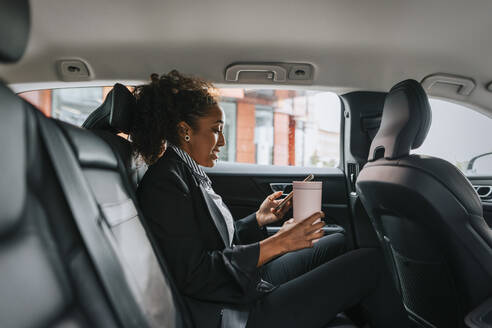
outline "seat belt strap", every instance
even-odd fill
[[[109,229],[104,221],[103,215],[95,199],[70,145],[58,126],[50,119],[46,119],[38,112],[37,119],[41,135],[72,214],[88,252],[122,327],[149,327],[148,322],[137,304],[128,284],[114,248],[111,244]]]
[[[174,299],[178,306],[182,315],[181,318],[183,321],[183,326],[187,328],[194,327],[191,320],[191,315],[183,299],[172,278],[166,261],[160,250],[157,246],[157,243],[145,218],[138,205],[136,208],[140,222],[146,233],[146,234],[150,241],[151,246],[160,265],[162,271],[171,289]],[[130,179],[130,174],[120,154],[112,142],[107,141],[106,131],[96,129],[91,131],[100,137],[112,149],[117,160],[119,169],[122,174],[122,181],[126,188],[130,197],[135,204],[139,204],[134,188]]]

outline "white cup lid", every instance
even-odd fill
[[[310,181],[306,182],[302,181],[293,181],[293,189],[314,190],[318,190],[322,189],[322,182],[320,181]]]

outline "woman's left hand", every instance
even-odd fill
[[[292,200],[289,200],[283,208],[278,211],[274,209],[281,203],[282,199],[277,199],[282,195],[282,191],[278,191],[268,196],[267,196],[256,213],[256,216],[259,226],[264,226],[282,219],[287,212],[292,206]]]

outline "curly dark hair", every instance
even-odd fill
[[[160,76],[155,73],[151,75],[151,83],[137,86],[133,92],[136,99],[136,111],[133,125],[130,132],[134,152],[142,156],[143,160],[149,165],[155,162],[162,154],[165,149],[166,141],[179,146],[178,123],[184,121],[195,130],[198,117],[206,116],[210,107],[218,103],[218,92],[211,83],[200,78],[182,75],[176,69],[168,73]]]

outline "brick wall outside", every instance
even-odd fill
[[[103,92],[102,96],[103,102],[106,98],[106,97],[110,91],[111,91],[113,87],[111,86],[107,86],[102,88],[102,94]]]
[[[289,133],[288,137],[289,143],[289,154],[288,165],[295,166],[296,164],[296,160],[295,155],[296,151],[295,146],[295,136],[296,122],[293,116],[289,116]]]
[[[241,101],[237,101],[237,107],[236,146],[236,161],[244,163],[255,163],[255,146],[254,142],[255,118],[255,108],[254,104],[245,103]]]
[[[271,101],[260,99],[236,98],[237,103],[236,134],[236,162],[247,163],[256,163],[256,150],[254,142],[255,132],[255,104],[271,105]],[[273,160],[273,165],[295,165],[295,122],[292,115],[282,112],[274,112],[274,137]],[[21,96],[41,110],[47,116],[51,116],[52,108],[52,90],[39,90],[37,91],[24,92]],[[287,99],[293,96],[293,92],[289,90],[276,90],[275,95],[276,99]],[[103,100],[112,88],[113,87],[103,87]]]
[[[33,91],[24,92],[18,96],[20,96],[32,104],[43,112],[46,116],[50,117],[52,110],[52,103],[51,90],[37,90]]]

